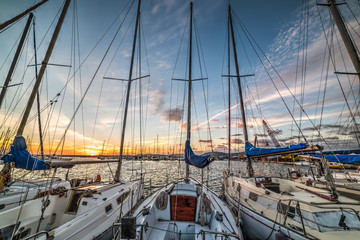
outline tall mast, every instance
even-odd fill
[[[31,22],[33,18],[33,14],[31,13],[30,13],[26,24],[22,35],[18,46],[13,60],[9,70],[8,74],[6,78],[0,94],[0,108],[1,108],[3,101],[5,97],[6,92],[17,63],[19,57],[25,40],[30,26]]]
[[[236,47],[234,34],[233,25],[231,13],[231,7],[229,4],[228,13],[230,25],[232,42],[234,59],[235,64],[237,81],[238,85],[240,101],[241,112],[242,116],[243,130],[245,142],[246,144],[248,141],[248,134],[247,129],[245,112],[244,107],[244,103],[242,93],[240,77],[241,77],[239,73],[239,69],[237,56]],[[249,176],[249,177],[253,177],[254,176],[254,172],[252,167],[250,158],[246,155],[247,163],[247,168]]]
[[[327,0],[330,11],[338,28],[338,29],[343,40],[352,62],[356,71],[356,73],[359,77],[360,80],[360,60],[353,42],[341,16],[338,9],[338,5],[335,0]]]
[[[9,20],[1,24],[0,25],[0,31],[8,26],[13,23],[20,19],[27,14],[31,12],[49,0],[43,0],[43,1],[39,3],[28,9],[20,14]]]
[[[230,173],[230,168],[231,150],[231,95],[230,88],[231,80],[230,73],[231,75],[230,68],[230,33],[229,18],[228,20],[228,27],[227,31],[228,35],[228,73],[228,119],[229,117],[228,122],[228,170]]]
[[[37,105],[38,121],[39,131],[40,145],[41,159],[44,160],[44,154],[43,141],[42,130],[41,119],[40,100],[39,92],[38,91],[36,95],[37,101]],[[35,71],[35,75],[36,79],[38,77],[37,58],[36,39],[35,23],[35,19],[34,18],[33,25],[33,36],[34,54],[34,59]]]
[[[193,2],[190,2],[190,28],[189,51],[189,70],[188,89],[188,104],[187,123],[187,140],[189,140],[190,142],[191,136],[191,98],[192,78],[192,28],[193,8]],[[184,179],[188,180],[189,178],[189,166],[190,165],[186,164],[186,178]]]
[[[134,35],[132,50],[132,54],[131,58],[129,74],[128,81],[126,97],[126,101],[125,105],[123,121],[122,132],[121,138],[120,153],[119,157],[118,166],[115,176],[115,181],[118,182],[120,181],[121,173],[122,158],[123,154],[123,150],[125,134],[126,121],[127,119],[128,106],[130,94],[132,80],[133,66],[135,54],[136,41],[137,39],[138,28],[140,17],[140,12],[141,0],[139,0],[138,3],[137,13],[136,24],[135,28]]]
[[[49,61],[51,55],[58,36],[71,1],[72,0],[66,0],[61,14],[52,37],[46,53],[40,69],[39,74],[37,78],[31,94],[26,107],[23,117],[18,130],[17,132],[17,136],[18,136],[22,135],[32,107],[34,100],[39,88],[41,81],[46,69],[48,61]]]

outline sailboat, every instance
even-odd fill
[[[246,126],[246,119],[242,94],[239,69],[238,64],[231,8],[229,4],[228,14],[229,34],[228,36],[231,40],[236,72],[236,77],[238,85],[240,100],[240,107],[243,124],[248,177],[235,176],[228,171],[224,171],[224,197],[235,212],[241,215],[248,236],[252,239],[353,239],[358,238],[360,229],[359,202],[342,196],[337,193],[335,184],[326,161],[319,146],[311,146],[307,144],[299,144],[281,148],[259,148],[252,145],[249,141]],[[291,180],[278,177],[262,176],[255,176],[251,160],[262,157],[302,152],[320,152],[320,160],[325,172],[325,177],[330,187],[330,191],[313,187],[309,184],[305,185]]]
[[[126,104],[123,122],[123,129],[120,155],[118,160],[80,160],[72,161],[61,159],[49,159],[43,160],[35,158],[27,151],[26,141],[22,135],[36,94],[51,54],[71,0],[66,0],[64,5],[47,52],[28,102],[27,107],[11,149],[3,158],[5,164],[1,176],[3,190],[1,195],[0,230],[1,239],[43,238],[62,239],[92,239],[96,237],[104,239],[112,232],[113,224],[120,217],[126,214],[135,206],[142,195],[142,179],[121,183],[121,175],[122,154],[125,131],[127,108]],[[62,167],[70,168],[78,164],[91,164],[117,161],[118,167],[114,181],[105,182],[101,180],[101,175],[97,176],[95,180],[90,179],[69,181],[56,178],[56,169]],[[51,178],[34,181],[26,181],[26,183],[10,183],[10,186],[6,186],[11,178],[12,165],[31,171],[42,170],[53,171]],[[133,77],[132,72],[138,28],[136,24],[134,36],[133,52],[130,67],[127,100],[128,105],[130,85]],[[140,4],[137,13],[139,19]]]
[[[121,219],[121,239],[195,239],[199,238],[204,239],[242,239],[241,231],[239,231],[234,217],[225,202],[220,199],[218,195],[201,183],[189,177],[189,164],[193,165],[199,168],[203,168],[210,164],[209,156],[199,156],[194,154],[190,145],[191,135],[191,117],[192,69],[192,46],[193,4],[191,1],[190,6],[190,39],[188,67],[189,71],[188,87],[187,120],[187,138],[185,146],[186,177],[180,180],[163,187],[144,200],[132,213],[130,217],[125,217]],[[115,238],[120,237],[117,234]]]

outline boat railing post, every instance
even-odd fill
[[[281,200],[279,202],[280,207],[282,214],[284,214],[284,219],[283,225],[285,228],[287,219],[289,209],[290,207],[291,199],[290,199],[287,207],[285,211],[285,214],[283,211]]]
[[[305,228],[304,222],[303,220],[303,216],[302,216],[299,202],[297,202],[296,207],[296,211],[299,216],[300,217],[303,230],[305,236],[307,236],[307,234]]]

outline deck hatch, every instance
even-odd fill
[[[172,196],[171,197],[171,220],[180,221],[195,221],[197,197],[178,195],[174,195]]]

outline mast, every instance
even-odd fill
[[[228,37],[228,75],[228,119],[229,117],[228,122],[228,170],[230,173],[230,167],[231,149],[231,97],[230,88],[231,80],[230,73],[231,75],[230,68],[230,39],[229,18],[228,20],[228,27],[227,31]]]
[[[52,37],[48,48],[41,66],[38,77],[37,78],[31,94],[26,107],[23,117],[18,130],[17,132],[17,136],[18,136],[22,135],[32,107],[34,100],[39,88],[41,81],[46,69],[48,61],[49,61],[51,55],[58,36],[71,1],[72,0],[66,0],[62,12],[60,16]]]
[[[1,108],[3,101],[5,97],[6,92],[17,63],[19,57],[25,40],[30,26],[31,22],[33,18],[33,14],[31,13],[30,13],[26,24],[22,35],[18,46],[13,60],[9,70],[8,74],[6,78],[0,94],[0,108]]]
[[[20,19],[24,16],[37,8],[49,0],[43,0],[43,1],[39,3],[28,9],[20,14],[9,20],[1,24],[0,25],[0,31],[8,26],[13,23]]]
[[[189,51],[189,70],[188,89],[188,104],[187,123],[187,140],[189,140],[190,142],[191,136],[191,98],[192,78],[192,28],[193,8],[193,2],[190,2],[190,28]],[[188,180],[189,178],[189,166],[190,165],[186,164],[186,175],[185,179]]]
[[[352,62],[356,71],[356,73],[359,77],[360,80],[360,60],[353,42],[341,16],[339,12],[338,7],[339,4],[336,3],[336,0],[327,0],[328,4],[327,6],[328,6],[336,24],[349,54]]]
[[[38,120],[39,131],[40,145],[41,155],[41,159],[44,160],[44,156],[43,139],[42,132],[41,117],[40,99],[39,92],[37,92],[36,96],[37,100],[37,104]],[[38,75],[37,60],[37,56],[36,41],[36,37],[35,32],[36,34],[35,27],[35,20],[34,18],[33,25],[33,38],[34,50],[35,76],[37,80]]]
[[[236,71],[236,74],[238,86],[239,91],[240,103],[242,118],[243,128],[245,143],[248,142],[248,135],[246,121],[244,106],[244,103],[242,93],[240,77],[239,70],[237,55],[235,41],[231,11],[231,6],[229,5],[228,11],[229,21],[230,25],[232,42],[234,59]],[[249,177],[253,177],[254,173],[251,162],[250,157],[246,156],[247,162],[247,168],[249,176]]]
[[[141,0],[139,0],[138,3],[137,13],[136,24],[134,34],[133,44],[132,49],[132,53],[130,65],[129,75],[127,88],[126,99],[125,107],[124,112],[123,122],[121,139],[120,152],[117,171],[116,172],[114,181],[119,182],[120,180],[121,174],[121,170],[123,151],[125,132],[126,122],[127,116],[129,99],[130,95],[131,85],[132,80],[133,66],[135,54],[136,41],[137,39],[138,28],[140,17],[140,12]]]

